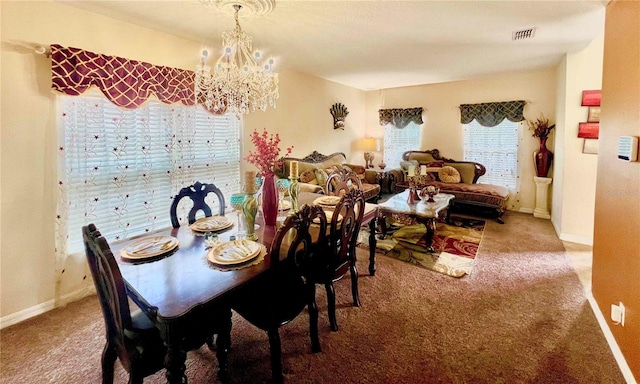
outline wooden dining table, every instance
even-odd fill
[[[166,375],[168,383],[181,383],[184,375],[187,347],[183,343],[186,334],[191,334],[199,316],[213,312],[224,314],[223,326],[219,329],[216,352],[219,364],[219,377],[225,381],[229,376],[228,367],[228,356],[231,328],[231,302],[234,291],[265,273],[271,266],[269,251],[276,232],[276,226],[266,226],[260,213],[256,218],[258,242],[265,246],[267,252],[262,262],[241,268],[231,267],[223,267],[212,264],[207,258],[208,251],[204,236],[195,232],[188,226],[160,230],[143,236],[169,235],[178,239],[179,245],[175,251],[165,256],[145,262],[132,262],[119,257],[120,250],[130,244],[130,240],[111,245],[112,250],[115,255],[127,288],[127,294],[132,300],[154,323],[159,330],[167,348],[165,360]],[[370,252],[369,271],[372,276],[375,272],[375,229],[377,214],[377,205],[366,203],[363,223],[369,225],[371,232],[369,239]],[[237,225],[217,234],[220,241],[227,241],[237,234]],[[301,204],[312,203],[314,199],[322,195],[301,192],[299,199]],[[231,220],[237,220],[235,214],[229,214]]]

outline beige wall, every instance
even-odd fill
[[[640,378],[640,162],[627,162],[617,159],[617,141],[619,136],[640,136],[640,1],[614,1],[607,6],[605,30],[605,43],[602,88],[602,107],[595,207],[592,284],[593,295],[636,379]],[[626,326],[614,325],[609,316],[611,304],[616,304],[621,301],[626,306]]]
[[[595,191],[598,154],[582,154],[584,139],[577,137],[578,123],[587,121],[588,107],[581,107],[581,96],[583,90],[601,89],[602,81],[602,67],[604,43],[604,34],[601,34],[582,51],[567,54],[558,68],[557,80],[558,94],[556,112],[557,117],[553,190],[552,195],[552,220],[560,239],[589,245],[593,245],[593,222],[595,199]]]
[[[199,59],[201,44],[52,2],[13,2],[1,1],[1,125],[0,148],[1,157],[0,248],[0,314],[4,324],[52,308],[56,290],[62,295],[78,292],[92,284],[86,268],[83,255],[68,259],[60,286],[56,288],[54,252],[54,225],[56,194],[56,152],[55,95],[50,92],[50,60],[43,56],[35,54],[29,45],[54,43],[174,67],[192,69]],[[272,131],[281,133],[283,147],[296,143],[294,155],[304,156],[314,148],[322,152],[344,151],[349,158],[353,140],[364,133],[365,93],[360,91],[295,72],[280,71],[281,95],[275,110],[257,112],[246,119],[245,149],[252,149],[247,132],[264,127]],[[334,132],[329,107],[336,101],[344,103],[351,112],[347,118],[347,130]]]
[[[250,151],[254,148],[247,135],[255,129],[259,131],[265,128],[270,132],[279,132],[282,140],[281,149],[294,145],[291,156],[298,158],[306,156],[315,150],[324,154],[343,152],[351,162],[364,165],[364,159],[361,152],[357,152],[357,139],[365,136],[365,92],[315,77],[295,72],[284,72],[280,77],[280,98],[277,103],[277,108],[248,114],[245,119],[245,148]],[[330,107],[337,102],[344,104],[348,109],[349,113],[345,120],[345,129],[333,130],[333,119],[329,111]]]
[[[463,134],[460,122],[459,104],[522,100],[527,102],[524,111],[525,118],[530,119],[539,117],[541,112],[555,122],[556,88],[556,74],[553,68],[542,70],[498,75],[472,80],[373,91],[367,93],[367,133],[372,136],[383,137],[383,128],[379,125],[377,111],[381,108],[401,108],[424,107],[421,143],[418,149],[430,149],[437,148],[443,156],[461,160],[463,156]],[[522,124],[521,130],[519,163],[523,169],[519,196],[513,196],[509,203],[509,209],[532,212],[535,205],[535,185],[533,180],[534,172],[532,154],[538,145],[527,129],[526,124]],[[553,148],[553,135],[547,145]],[[550,174],[552,178],[553,168]]]

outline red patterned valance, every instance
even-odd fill
[[[149,63],[113,56],[99,54],[76,48],[70,48],[57,45],[51,45],[52,71],[52,89],[65,94],[77,96],[83,93],[92,86],[98,87],[107,98],[116,105],[129,109],[134,109],[145,103],[151,94],[155,94],[159,101],[168,104],[180,102],[184,105],[194,105],[194,71],[154,65]]]

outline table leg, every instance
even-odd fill
[[[370,254],[369,261],[369,270],[370,276],[375,276],[375,250],[377,242],[376,237],[376,223],[377,219],[375,216],[369,223],[369,228],[370,232],[369,241]]]
[[[428,252],[432,253],[436,252],[432,246],[433,241],[433,237],[435,233],[436,225],[436,218],[430,218],[416,217],[417,221],[425,225],[426,229],[426,232],[422,239],[425,240],[425,246]]]
[[[231,332],[232,324],[231,317],[232,315],[229,307],[228,313],[225,313],[221,322],[216,341],[216,354],[219,366],[218,376],[221,382],[226,383],[230,381],[230,377],[228,361],[229,353],[231,345]]]
[[[166,376],[168,384],[182,384],[187,382],[184,372],[186,368],[185,364],[186,358],[186,352],[181,349],[178,343],[171,342],[166,344],[167,348],[165,359]]]
[[[395,181],[395,175],[391,173],[387,173],[388,185],[387,185],[389,193],[392,194],[393,192],[393,185]]]

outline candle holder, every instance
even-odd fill
[[[296,178],[290,177],[289,188],[289,193],[291,205],[291,212],[293,213],[298,212],[299,209],[298,204],[299,186],[298,182]]]
[[[254,193],[247,193],[245,199],[243,203],[243,210],[246,226],[246,239],[254,241],[258,239],[257,235],[255,233],[255,219],[257,214],[258,208],[258,204],[255,198]]]
[[[411,205],[415,205],[420,201],[420,197],[419,197],[416,189],[414,188],[409,188],[409,192],[407,200],[407,204]]]

